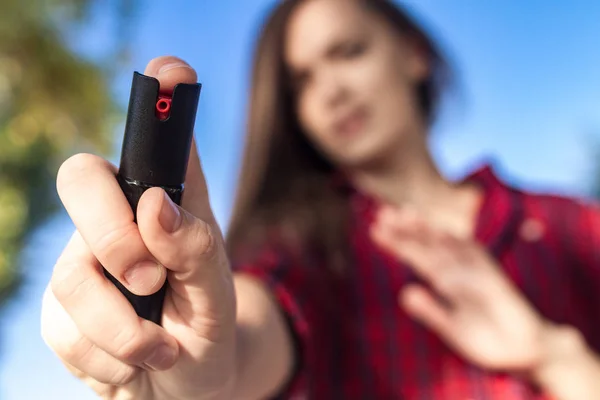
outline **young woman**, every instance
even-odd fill
[[[427,137],[448,72],[443,56],[421,28],[402,11],[386,0],[287,0],[278,5],[264,27],[256,54],[246,151],[237,201],[225,245],[211,212],[198,157],[192,152],[183,207],[177,207],[157,188],[147,191],[139,203],[137,226],[114,178],[114,168],[95,156],[78,155],[65,162],[58,175],[58,191],[78,230],[58,261],[44,301],[42,322],[44,338],[70,369],[104,397],[119,399],[203,399],[226,398],[395,399],[590,399],[600,396],[600,367],[596,352],[600,351],[600,212],[573,200],[525,193],[504,185],[487,166],[458,183],[443,179],[427,149]],[[151,294],[169,279],[162,327],[138,319],[128,303],[101,274],[100,263],[136,294]],[[168,56],[151,61],[145,73],[157,76],[166,90],[176,82],[197,80],[194,71],[180,60]]]

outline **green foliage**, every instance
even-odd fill
[[[121,111],[113,101],[109,90],[110,70],[115,65],[99,65],[76,55],[69,45],[67,39],[70,32],[86,22],[91,8],[97,3],[92,0],[2,0],[0,16],[0,307],[19,285],[19,255],[27,235],[58,207],[54,184],[56,172],[61,162],[76,151],[90,151],[103,154],[108,152],[113,131]],[[132,10],[132,1],[114,0],[110,3],[119,19],[119,24],[126,24]],[[112,62],[122,56],[123,47],[115,47],[109,58]]]

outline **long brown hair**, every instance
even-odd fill
[[[318,251],[324,258],[328,266],[337,270],[343,266],[347,253],[348,200],[332,183],[335,167],[315,149],[305,136],[295,114],[292,92],[287,83],[287,73],[283,55],[286,25],[295,8],[303,0],[283,0],[272,12],[263,26],[255,52],[245,148],[235,204],[227,235],[227,245],[230,257],[243,257],[241,249],[257,249],[270,239],[271,232],[289,248]],[[441,91],[449,75],[449,68],[434,43],[403,9],[388,0],[356,0],[381,17],[401,33],[416,41],[429,57],[431,74],[417,89],[418,100],[424,117],[431,122],[435,113]]]

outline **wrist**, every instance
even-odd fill
[[[581,333],[573,327],[548,323],[541,337],[541,345],[542,349],[539,362],[532,370],[530,374],[532,381],[543,390],[559,399],[581,399],[593,398],[592,394],[597,392],[600,388],[598,382],[600,378],[600,366],[596,357],[588,347]]]
[[[569,366],[575,363],[585,355],[586,347],[583,339],[577,330],[569,326],[547,323],[540,338],[541,350],[540,359],[530,372],[533,382],[543,387],[547,386],[547,382],[552,380],[555,371]]]

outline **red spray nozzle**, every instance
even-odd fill
[[[159,96],[158,100],[156,104],[156,109],[157,117],[161,120],[165,120],[169,117],[171,108],[171,98],[167,96]]]

